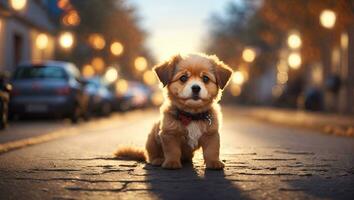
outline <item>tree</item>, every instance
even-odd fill
[[[118,63],[121,68],[120,70],[128,77],[133,77],[134,61],[135,58],[142,55],[152,60],[152,56],[147,53],[148,52],[144,44],[146,33],[139,26],[139,19],[134,8],[127,5],[125,0],[88,0],[84,1],[80,0],[72,0],[71,2],[73,6],[77,11],[80,17],[80,25],[69,28],[75,33],[77,41],[75,48],[71,52],[73,53],[62,52],[58,55],[62,58],[76,62],[80,66],[91,62],[91,59],[96,56],[102,57],[106,62],[107,65],[115,63]],[[90,35],[96,33],[98,33],[104,37],[106,45],[103,50],[95,50],[91,48],[88,42]],[[110,44],[114,41],[118,41],[124,45],[124,53],[118,57],[112,55],[110,51]]]

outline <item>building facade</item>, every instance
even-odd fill
[[[47,8],[48,6],[47,0],[0,0],[0,71],[5,71],[12,72],[18,63],[25,61],[34,61],[48,59],[53,59],[55,48],[55,38],[56,26],[54,22],[50,19]]]

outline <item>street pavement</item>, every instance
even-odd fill
[[[64,125],[60,128],[60,132],[72,133],[41,143],[0,154],[0,199],[137,199],[292,199],[354,199],[354,138],[329,135],[296,127],[279,125],[238,114],[237,109],[227,107],[224,111],[224,122],[221,132],[221,159],[227,164],[223,171],[205,170],[200,150],[197,153],[192,164],[185,164],[182,170],[167,170],[134,161],[115,160],[113,155],[114,151],[121,146],[133,146],[143,148],[148,133],[153,124],[159,117],[157,109],[130,112],[125,114],[116,114],[108,118],[80,124],[76,126]]]

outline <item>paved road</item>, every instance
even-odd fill
[[[58,139],[13,151],[0,155],[0,199],[145,199],[283,199],[354,199],[354,138],[330,136],[309,131],[271,124],[237,115],[234,110],[230,109],[224,111],[224,124],[221,135],[222,149],[222,158],[226,164],[225,171],[213,171],[205,170],[201,156],[201,151],[197,153],[193,164],[185,165],[183,169],[174,171],[159,168],[131,161],[114,160],[113,153],[119,146],[126,145],[142,147],[153,121],[158,119],[158,112],[153,110],[143,111],[137,111],[122,115],[115,115],[110,118],[79,125],[74,127],[70,126],[66,130],[74,133]]]

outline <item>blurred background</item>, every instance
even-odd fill
[[[0,64],[1,88],[0,97],[1,127],[5,127],[8,119],[33,118],[37,116],[52,116],[60,118],[69,118],[75,123],[81,119],[89,120],[97,116],[106,116],[115,111],[120,112],[160,105],[164,101],[156,77],[151,70],[154,65],[176,53],[203,52],[216,55],[233,68],[235,72],[222,100],[224,104],[237,105],[277,107],[349,115],[354,114],[354,1],[350,0],[209,0],[183,1],[110,0],[0,0]]]

